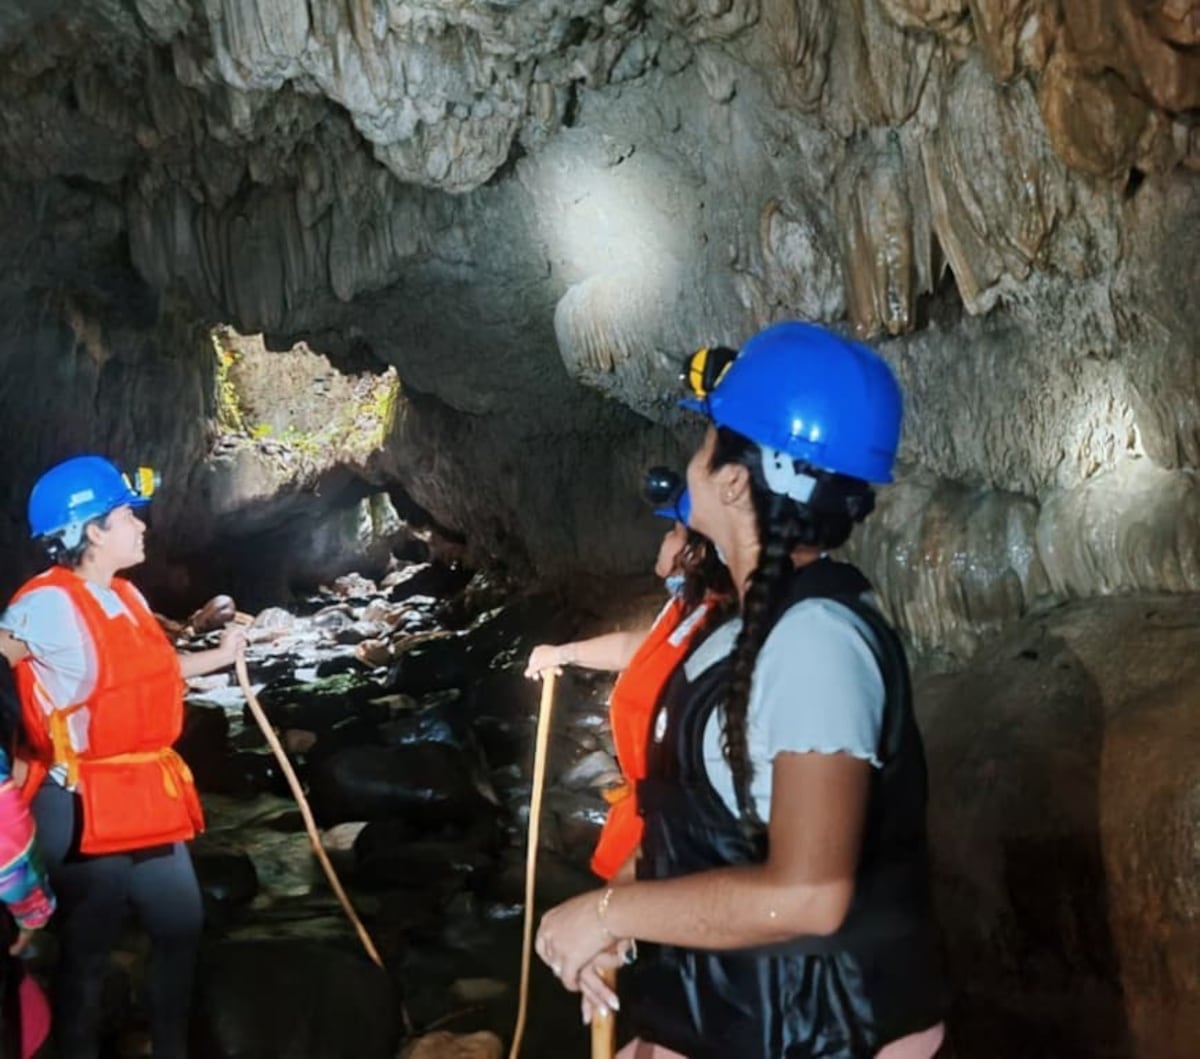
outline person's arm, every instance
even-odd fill
[[[29,650],[25,643],[15,637],[8,630],[0,630],[0,653],[5,659],[11,668],[29,655]]]
[[[717,869],[666,880],[643,881],[583,894],[550,911],[541,921],[537,949],[544,960],[558,970],[566,988],[577,988],[580,968],[619,937],[698,949],[727,950],[781,942],[805,935],[830,935],[842,925],[852,899],[869,788],[870,764],[848,754],[779,753],[774,760],[768,858],[763,864]]]
[[[8,756],[0,749],[0,875],[0,901],[7,905],[18,925],[19,935],[9,950],[15,956],[27,946],[35,931],[44,927],[55,909],[55,899],[50,889],[36,849],[33,819],[8,771]]]
[[[538,645],[532,650],[525,672],[526,677],[537,678],[543,672],[551,669],[557,671],[568,665],[597,670],[618,671],[625,669],[650,630],[646,628],[608,633],[585,640],[556,645]]]
[[[609,880],[612,885],[622,885],[636,881],[636,866],[640,853],[640,846],[626,859]]]
[[[206,674],[233,664],[239,652],[245,646],[245,633],[240,627],[230,626],[223,631],[218,647],[196,652],[178,652],[182,677],[185,679]]]

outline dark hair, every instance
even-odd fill
[[[867,483],[841,475],[805,468],[819,483],[812,497],[819,503],[803,504],[767,488],[759,446],[736,432],[720,426],[710,462],[711,470],[733,462],[748,468],[760,546],[758,562],[748,581],[743,604],[743,623],[733,651],[733,661],[724,704],[722,750],[731,771],[738,808],[744,826],[761,826],[750,792],[753,770],[747,746],[747,714],[753,675],[759,652],[772,626],[792,572],[791,552],[801,544],[826,550],[840,547],[848,538],[855,522],[866,516],[873,506],[873,495]]]
[[[685,575],[681,598],[685,611],[693,610],[709,592],[724,599],[725,603],[717,608],[713,618],[731,610],[736,598],[731,576],[728,569],[716,554],[715,549],[706,537],[694,530],[688,529],[686,542],[676,561],[676,568]]]
[[[62,566],[74,570],[81,564],[88,549],[91,545],[87,535],[88,526],[97,526],[102,529],[107,529],[110,512],[85,522],[78,544],[69,548],[61,538],[53,534],[41,538],[40,542],[51,564]]]

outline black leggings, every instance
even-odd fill
[[[184,1059],[187,1054],[187,1030],[195,962],[203,919],[200,891],[188,851],[182,842],[130,853],[83,857],[76,852],[77,798],[48,779],[32,802],[39,842],[58,901],[56,918],[60,952],[53,988],[54,1031],[60,1059],[93,1059],[97,1057],[104,985],[112,949],[131,906],[151,939],[151,962],[147,980],[154,1059]]]

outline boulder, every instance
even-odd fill
[[[401,1053],[400,1059],[500,1059],[504,1054],[501,1041],[495,1034],[485,1031],[468,1034],[456,1034],[445,1031],[439,1031],[426,1035],[408,1045]]]
[[[471,761],[463,752],[440,742],[396,747],[362,746],[345,748],[313,764],[310,775],[310,795],[315,813],[325,824],[355,820],[375,820],[400,817],[422,827],[437,827],[449,823],[470,823],[481,811],[493,808],[480,791],[481,782]]]
[[[1200,831],[1200,599],[1162,595],[1079,601],[1030,619],[958,673],[924,678],[915,689],[930,767],[930,828],[936,896],[959,998],[956,1044],[967,1055],[1073,1055],[1183,1059],[1200,1053]]]
[[[193,862],[204,902],[206,920],[210,925],[226,923],[237,909],[247,906],[258,893],[258,879],[252,860],[244,853],[206,851],[202,848],[193,848]]]
[[[371,705],[370,700],[381,695],[379,686],[364,677],[358,667],[355,672],[326,676],[301,684],[289,678],[282,678],[263,688],[257,696],[270,721],[278,727],[299,728],[320,733],[351,716],[358,716],[383,720],[387,712]],[[254,723],[247,710],[246,723]]]
[[[215,944],[202,954],[197,976],[197,992],[193,1020],[193,1053],[214,1059],[290,1059],[297,1056],[319,1056],[323,1059],[394,1059],[401,1037],[398,999],[388,976],[359,953],[351,954],[335,947],[304,941],[232,941]]]
[[[489,866],[493,860],[487,848],[496,844],[496,830],[485,825],[465,832],[413,839],[411,825],[402,820],[380,820],[368,824],[354,842],[355,879],[362,886],[373,889],[423,886],[432,888],[444,896],[460,888],[471,875]]]

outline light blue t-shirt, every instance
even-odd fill
[[[47,585],[30,591],[0,614],[0,629],[8,632],[27,647],[45,711],[67,707],[86,700],[94,688],[98,670],[95,648],[84,621],[67,592],[57,586]],[[116,618],[129,613],[114,590],[85,580],[85,587],[99,603],[108,617]],[[83,709],[67,717],[67,728],[74,750],[86,750],[89,712]],[[51,777],[62,784],[65,780],[65,769],[60,766],[51,771]]]
[[[829,599],[815,598],[800,601],[787,610],[770,632],[757,658],[747,713],[748,750],[754,773],[750,791],[762,820],[769,820],[774,759],[779,752],[847,753],[881,768],[878,752],[886,694],[881,673],[871,646],[875,638],[870,626],[848,608]],[[732,812],[738,813],[731,775],[721,749],[722,710],[715,709],[705,728],[703,754],[711,784]],[[731,654],[742,623],[736,617],[714,631],[684,664],[690,680]]]

